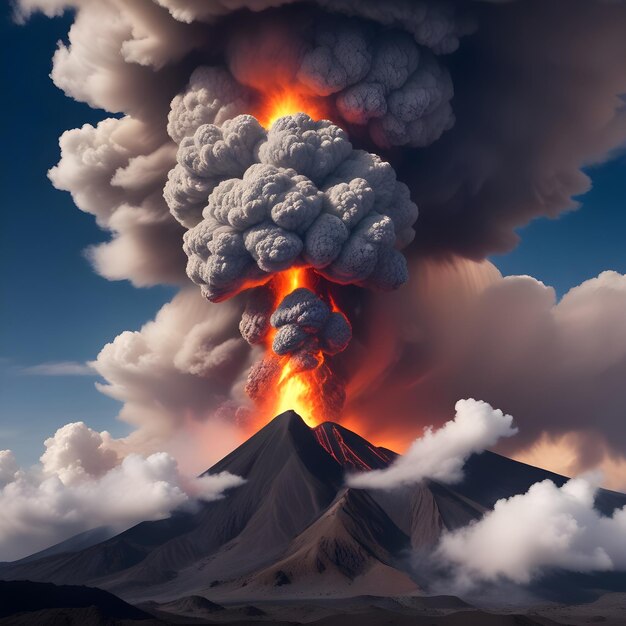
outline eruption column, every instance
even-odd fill
[[[314,101],[295,93],[276,93],[277,99],[268,98],[260,120],[250,115],[238,115],[218,125],[206,123],[193,128],[180,140],[176,167],[171,171],[164,194],[175,217],[189,229],[184,236],[184,249],[188,257],[187,273],[210,301],[219,302],[247,291],[248,302],[240,324],[241,335],[251,344],[265,347],[265,357],[250,369],[246,390],[267,418],[287,409],[294,409],[312,425],[328,419],[338,419],[345,400],[344,382],[333,370],[332,357],[347,347],[352,335],[351,324],[330,298],[328,283],[392,290],[406,282],[408,276],[405,258],[399,250],[412,241],[417,210],[405,185],[397,181],[393,168],[376,155],[353,148],[345,131],[327,120],[316,121],[302,111],[272,121],[275,116],[300,106],[316,114]],[[169,120],[175,127],[176,115]]]

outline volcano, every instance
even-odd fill
[[[393,451],[375,446],[341,425],[327,422],[311,429],[295,412],[284,412],[206,472],[227,471],[247,479],[243,485],[228,492],[224,499],[200,505],[196,511],[177,512],[168,519],[141,523],[120,534],[90,546],[64,552],[48,551],[39,558],[29,558],[0,566],[0,577],[66,584],[88,584],[110,591],[131,602],[154,600],[165,602],[193,594],[221,602],[263,598],[347,597],[366,594],[385,595],[418,594],[428,587],[429,568],[420,564],[420,555],[427,554],[445,529],[459,528],[478,518],[500,498],[525,492],[535,482],[548,478],[561,486],[567,478],[488,452],[472,457],[466,465],[464,482],[453,487],[430,481],[392,491],[363,490],[345,487],[345,472],[384,468],[398,456]],[[601,490],[595,503],[606,514],[626,504],[626,495]]]

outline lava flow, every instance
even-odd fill
[[[333,374],[325,360],[324,354],[320,351],[317,356],[319,363],[315,368],[302,371],[297,370],[292,359],[288,355],[279,358],[280,370],[274,390],[268,390],[264,413],[271,417],[288,410],[295,410],[309,426],[315,426],[328,419],[337,418],[328,409],[328,396],[332,388],[331,381]],[[270,286],[274,294],[274,309],[288,295],[298,288],[304,287],[319,295],[321,278],[310,269],[299,267],[282,272],[272,279]],[[272,343],[277,330],[272,328],[266,340],[266,351],[272,354]],[[337,310],[336,305],[326,293],[324,297],[333,310]]]

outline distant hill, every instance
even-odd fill
[[[151,615],[125,602],[119,598],[103,590],[82,586],[58,586],[53,584],[24,581],[0,581],[0,624],[10,623],[17,624],[36,624],[55,623],[110,624],[125,621],[147,621],[147,623],[157,623]]]

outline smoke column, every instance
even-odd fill
[[[563,434],[570,423],[554,415],[574,416],[576,431],[594,428],[587,415],[620,415],[624,407],[599,391],[622,379],[621,359],[605,357],[609,374],[596,384],[596,373],[581,365],[549,395],[555,409],[533,406],[509,378],[503,383],[506,341],[496,335],[496,311],[515,311],[519,290],[554,318],[555,346],[566,332],[568,352],[554,348],[547,360],[539,348],[515,362],[531,364],[514,378],[532,382],[538,363],[550,362],[555,371],[573,350],[576,363],[588,363],[587,331],[565,316],[575,298],[554,304],[539,285],[504,280],[458,305],[459,319],[426,320],[455,294],[427,293],[419,283],[436,266],[443,281],[449,267],[460,267],[515,246],[517,228],[538,216],[554,217],[577,205],[573,198],[590,188],[583,166],[599,162],[626,139],[626,121],[620,95],[626,91],[626,5],[589,0],[517,1],[508,2],[321,0],[314,2],[245,0],[200,3],[190,0],[87,1],[23,0],[17,9],[22,19],[38,9],[51,16],[73,8],[76,14],[69,35],[54,54],[52,80],[69,96],[113,115],[99,124],[70,130],[61,137],[61,161],[49,174],[56,187],[69,191],[81,210],[91,213],[112,238],[88,251],[95,269],[110,280],[128,279],[137,285],[196,282],[209,303],[196,298],[190,287],[160,314],[158,323],[176,330],[179,346],[155,341],[151,330],[120,338],[101,352],[95,364],[108,380],[103,389],[126,404],[121,415],[153,439],[179,427],[183,413],[198,421],[245,404],[244,387],[261,403],[268,387],[279,387],[286,404],[274,402],[264,409],[292,408],[293,399],[325,398],[316,418],[358,419],[360,432],[371,436],[393,427],[404,436],[417,434],[425,423],[444,423],[459,397],[477,396],[517,416],[527,446],[542,432]],[[620,346],[617,322],[605,323],[612,348]],[[607,451],[623,450],[622,439],[601,437]],[[215,335],[211,321],[220,318],[232,325]],[[476,373],[489,361],[493,386]],[[463,295],[471,287],[453,279],[449,288]],[[134,354],[141,354],[141,376],[137,375]],[[469,322],[478,337],[465,337]],[[458,355],[466,345],[474,357]],[[392,409],[394,420],[379,419]]]

